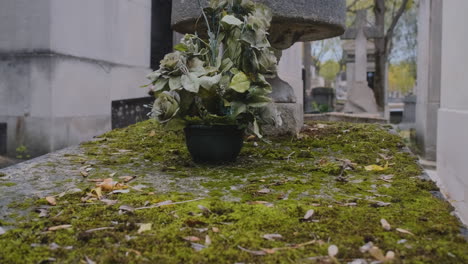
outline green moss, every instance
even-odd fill
[[[0,178],[3,177],[8,176],[4,173],[1,173],[0,171]]]
[[[79,168],[85,163],[94,165],[88,178],[104,178],[113,173],[139,176],[130,185],[148,185],[140,191],[132,190],[128,194],[108,195],[108,199],[118,200],[117,204],[109,206],[97,201],[89,204],[80,201],[94,184],[82,183],[83,192],[58,198],[58,206],[50,209],[50,217],[39,219],[34,211],[27,219],[16,221],[16,227],[0,237],[0,263],[37,263],[54,257],[59,263],[79,263],[87,256],[98,263],[313,263],[306,258],[326,255],[328,246],[334,244],[340,248],[338,258],[342,264],[357,258],[373,259],[370,255],[361,253],[359,247],[370,241],[384,251],[393,250],[397,256],[395,263],[467,263],[467,243],[460,235],[461,224],[449,213],[452,209],[448,203],[432,196],[431,191],[438,190],[433,183],[419,178],[421,171],[413,156],[403,151],[401,139],[380,126],[342,123],[323,123],[325,127],[313,123],[297,138],[284,137],[270,138],[270,142],[246,142],[237,163],[214,166],[193,164],[185,147],[182,133],[163,132],[152,120],[123,129],[115,130],[103,135],[96,141],[83,144],[84,156],[72,156],[66,157]],[[178,202],[199,198],[203,200],[126,213],[118,213],[121,205],[140,207],[168,200]],[[260,256],[240,250],[238,246],[254,250],[285,247],[314,240],[314,244]],[[210,235],[213,244],[198,252],[183,237],[196,236],[204,240],[206,235]],[[171,191],[161,193],[159,183],[153,183],[151,174],[163,174]],[[42,199],[15,205],[22,209],[46,205],[46,201]],[[73,229],[51,232],[43,232],[49,227],[71,223]],[[374,164],[384,166],[388,164],[386,171],[365,171],[365,166]],[[138,223],[152,223],[152,230],[138,234]],[[277,241],[266,240],[261,236],[274,233],[281,234],[283,238]],[[311,222],[300,220],[309,209],[316,210]],[[379,223],[383,217],[393,226],[391,231],[384,230]],[[48,248],[52,242],[62,246],[73,246],[72,250]],[[414,236],[396,232],[395,227],[410,230]],[[110,227],[115,229],[86,233],[88,229]],[[390,183],[380,179],[382,174],[393,175]],[[388,202],[390,206],[378,207],[377,202]],[[350,163],[352,168],[343,169],[343,164]],[[205,206],[209,211],[202,211],[197,205]],[[219,228],[220,232],[212,232],[213,227]],[[406,243],[397,243],[406,238]]]
[[[0,182],[0,186],[11,187],[15,186],[18,184],[11,182]]]

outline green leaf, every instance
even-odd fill
[[[158,79],[154,85],[154,91],[160,91],[164,89],[169,81],[168,79],[159,79],[159,81]]]
[[[240,72],[236,74],[231,81],[230,86],[230,88],[240,93],[245,93],[250,87],[250,82],[246,74],[242,72]]]
[[[253,107],[257,108],[264,107],[271,103],[271,98],[266,96],[252,96],[248,101],[248,105],[249,107]]]
[[[227,15],[223,17],[221,21],[222,22],[232,26],[238,26],[243,24],[243,22],[234,16],[232,15]]]
[[[253,123],[253,131],[255,135],[259,138],[260,138],[264,137],[260,134],[260,129],[256,118]]]
[[[187,74],[189,75],[182,75],[181,80],[182,85],[184,89],[190,92],[197,93],[198,93],[200,85],[199,79],[198,78],[195,74],[191,73]]]
[[[206,69],[205,71],[204,64],[205,62],[196,57],[190,60],[187,65],[190,72],[196,75],[196,77],[202,76],[202,75],[206,74]]]
[[[186,121],[180,118],[173,118],[165,124],[164,128],[167,130],[174,131],[176,131],[184,129],[186,125]]]
[[[161,75],[160,71],[158,70],[159,71],[155,71],[147,75],[146,78],[152,81],[153,82],[157,80]]]
[[[169,79],[169,84],[170,90],[178,90],[182,88],[181,77],[182,76],[176,76],[178,77],[173,77]]]
[[[183,52],[187,52],[188,50],[188,49],[187,45],[183,44],[184,43],[180,43],[174,46],[174,50],[180,51]]]
[[[199,78],[200,85],[204,88],[209,90],[210,89],[215,85],[219,83],[221,79],[222,75],[220,74],[210,77],[208,76],[204,76]]]
[[[231,109],[231,114],[233,118],[235,118],[240,114],[245,112],[246,110],[247,112],[247,106],[242,102],[235,101],[230,103]]]

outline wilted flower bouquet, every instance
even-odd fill
[[[235,125],[242,129],[249,128],[260,137],[260,125],[268,123],[273,123],[276,115],[270,103],[272,99],[268,96],[272,91],[272,86],[265,80],[276,75],[277,60],[267,37],[272,17],[271,11],[263,5],[257,4],[249,0],[211,0],[208,7],[203,9],[200,5],[202,15],[196,26],[205,30],[193,34],[186,34],[178,45],[174,47],[174,52],[166,55],[160,64],[160,69],[152,73],[148,77],[151,81],[156,99],[152,111],[153,116],[169,130],[178,130],[190,125]]]

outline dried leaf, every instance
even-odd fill
[[[135,179],[137,176],[123,176],[118,178],[121,179],[126,183],[131,181]]]
[[[208,246],[212,244],[212,241],[210,237],[208,236],[210,235],[206,235],[205,238],[205,245]]]
[[[51,196],[49,196],[45,198],[50,205],[55,206],[57,205],[57,201],[56,201],[55,197]]]
[[[37,217],[42,218],[49,217],[49,211],[46,209],[44,209],[40,208],[35,211],[39,212],[39,216]]]
[[[68,229],[72,228],[72,225],[58,225],[60,226],[56,226],[50,227],[46,230],[51,231],[55,231],[64,229]]]
[[[98,231],[107,230],[111,230],[116,228],[113,227],[102,227],[98,228],[90,229],[84,232],[89,233],[90,233]]]
[[[363,253],[365,253],[369,251],[373,246],[373,243],[371,242],[369,242],[364,245],[360,247],[360,251]]]
[[[391,251],[388,251],[385,256],[386,261],[390,261],[394,259],[395,259],[395,252]]]
[[[377,165],[368,165],[370,166],[365,166],[365,170],[368,171],[381,171],[385,170],[385,168],[381,166]]]
[[[104,181],[104,179],[90,179],[86,180],[89,182],[94,182],[99,183]]]
[[[80,174],[84,177],[88,177],[89,175],[87,172],[82,170],[81,172],[80,170]]]
[[[118,200],[103,199],[99,200],[109,206],[114,205],[118,203]]]
[[[154,137],[156,135],[156,131],[154,130],[152,130],[149,134],[150,137]]]
[[[206,246],[198,243],[191,243],[191,247],[196,251],[200,251],[204,249],[205,247],[206,249]]]
[[[143,223],[145,224],[140,224],[140,226],[137,232],[139,233],[139,234],[144,232],[149,231],[152,229],[152,224],[150,223]]]
[[[128,212],[134,212],[135,210],[136,209],[130,206],[124,205],[123,205],[119,207],[119,211],[120,210]]]
[[[114,172],[110,174],[109,173],[109,177],[113,177],[118,173]]]
[[[185,240],[191,242],[196,242],[200,241],[200,238],[195,236],[187,236],[182,238]]]
[[[247,249],[242,247],[238,245],[237,247],[243,251],[244,251],[257,256],[263,256],[267,254],[266,252],[262,250],[263,251],[256,251]]]
[[[391,205],[391,203],[387,202],[378,201],[374,203],[373,206],[378,207],[385,207]]]
[[[386,219],[381,219],[380,222],[383,228],[388,231],[391,230],[391,226]]]
[[[393,180],[394,175],[381,175],[379,178],[379,179],[389,183],[392,183],[393,182],[392,178]]]
[[[220,232],[219,228],[215,227],[212,227],[212,231],[215,233],[216,233]]]
[[[267,207],[274,207],[274,204],[270,203],[271,202],[261,201],[250,201],[252,202],[248,202],[248,204],[253,205],[263,205]]]
[[[271,190],[267,188],[263,188],[265,189],[261,189],[256,192],[259,194],[267,194],[271,192]]]
[[[114,190],[114,187],[116,184],[112,178],[108,178],[106,179],[101,183],[99,185],[102,189],[104,191],[110,191]]]
[[[382,251],[377,247],[373,246],[369,251],[369,254],[376,259],[380,261],[385,261],[385,256],[384,256]]]
[[[202,212],[207,213],[211,213],[211,211],[206,207],[202,205],[199,205],[197,206]]]
[[[331,245],[328,249],[328,255],[333,258],[334,257],[338,254],[338,247],[335,245]]]
[[[397,231],[401,233],[412,235],[414,236],[415,235],[411,232],[407,230],[400,228],[396,228],[396,232]]]
[[[314,214],[314,210],[312,209],[311,209],[307,211],[303,219],[306,220],[310,219],[313,215]]]
[[[86,256],[85,257],[86,264],[95,264],[97,263],[93,261]]]
[[[262,236],[264,237],[263,238],[267,240],[273,241],[275,240],[279,240],[283,238],[281,234],[266,234]]]
[[[97,188],[91,190],[91,194],[95,194],[99,200],[100,199],[101,199],[103,195],[102,193],[102,189],[101,187],[97,187]]]
[[[119,194],[128,193],[131,191],[128,189],[124,189],[126,190],[115,190],[110,193],[112,194]]]

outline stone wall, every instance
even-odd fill
[[[118,99],[142,97],[146,95],[146,90],[137,88],[145,82],[145,76],[149,71],[151,35],[151,0],[100,0],[6,0],[0,2],[0,72],[0,123],[7,123],[7,152],[13,156],[17,146],[25,145],[32,156],[36,156],[87,140],[110,129],[111,125],[111,102]]]
[[[465,49],[468,45],[468,36],[467,32],[468,18],[465,11],[468,10],[468,1],[464,0],[452,0],[450,1],[443,1],[442,46],[441,105],[438,114],[437,161],[437,173],[443,184],[449,197],[457,209],[465,223],[468,223],[468,106],[468,54]]]

